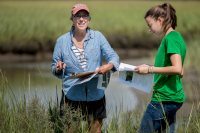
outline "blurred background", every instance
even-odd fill
[[[5,99],[9,100],[9,99],[14,97],[15,100],[23,99],[24,94],[27,99],[37,95],[43,103],[48,105],[49,100],[53,99],[55,102],[56,97],[61,95],[61,82],[52,75],[50,69],[52,54],[56,39],[61,35],[69,31],[71,27],[70,15],[71,7],[76,3],[86,3],[90,10],[92,19],[90,25],[92,29],[101,31],[105,36],[111,45],[119,55],[122,62],[134,65],[144,64],[153,64],[156,51],[160,43],[161,38],[155,36],[150,33],[144,19],[145,12],[151,7],[155,5],[160,4],[167,1],[138,1],[131,0],[123,1],[118,0],[106,1],[95,0],[81,1],[59,1],[55,0],[43,1],[38,0],[34,1],[25,0],[21,1],[16,0],[10,1],[4,0],[0,0],[0,52],[1,94],[5,94]],[[200,41],[200,25],[200,13],[199,9],[200,5],[199,1],[182,0],[184,1],[169,1],[176,10],[178,20],[177,29],[183,36],[187,45],[187,54],[184,68],[185,68],[184,78],[183,76],[184,89],[187,96],[186,102],[180,114],[182,116],[189,117],[192,108],[195,103],[197,109],[199,109],[200,90],[200,49],[199,45]],[[136,106],[145,106],[150,97],[150,94],[145,94],[136,90],[127,87],[122,91],[120,90],[114,95],[123,94],[126,98],[127,90],[136,103],[125,102],[129,104],[125,108],[129,110],[133,109]],[[116,82],[111,83],[112,88],[117,88]],[[138,105],[140,102],[144,103]],[[112,99],[113,97],[109,94]]]

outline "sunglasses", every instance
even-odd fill
[[[77,14],[72,17],[79,19],[81,18],[85,19],[89,19],[90,18],[89,14]]]

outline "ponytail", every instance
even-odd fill
[[[169,3],[165,3],[160,6],[166,11],[166,17],[164,19],[165,21],[164,22],[166,26],[170,24],[173,29],[175,29],[177,25],[177,22],[176,11]]]

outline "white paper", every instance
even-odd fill
[[[153,85],[153,74],[139,74],[134,71],[133,70],[133,68],[136,68],[136,66],[128,65],[129,64],[120,63],[121,69],[119,72],[119,80],[123,83],[124,83],[129,86],[134,88],[145,92],[150,93]],[[131,70],[132,68],[132,71],[129,70]]]
[[[110,72],[106,72],[108,73],[102,74],[95,73],[91,75],[84,78],[78,78],[78,80],[72,85],[75,85],[82,84],[91,80],[92,78],[97,77],[98,77],[98,81],[97,88],[106,89],[109,83],[112,73]]]
[[[82,84],[89,81],[97,75],[97,73],[95,73],[86,78],[80,78],[73,84],[75,85]]]
[[[131,65],[123,63],[120,63],[119,70],[120,71],[134,71],[136,67],[136,66]]]
[[[99,76],[97,88],[106,89],[112,77],[112,72],[110,71],[104,74],[100,74],[97,76]]]

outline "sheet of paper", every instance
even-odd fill
[[[95,73],[91,75],[86,77],[87,78],[80,78],[73,84],[75,85],[82,84],[89,81],[97,75],[97,73]]]
[[[92,78],[97,77],[98,77],[98,81],[97,88],[102,89],[106,89],[109,83],[112,73],[113,72],[108,72],[104,74],[96,74],[98,73],[89,74],[89,77],[88,75],[84,77],[82,75],[81,78],[77,78],[77,81],[72,85],[75,85],[82,84],[91,80]]]
[[[133,71],[130,71],[129,67],[130,69],[135,68],[135,66],[128,65],[124,65],[124,64],[123,62],[122,66],[129,66],[128,68],[126,67],[120,71],[119,72],[119,80],[123,83],[129,86],[142,91],[148,93],[150,93],[153,85],[153,74],[139,74]]]
[[[136,66],[131,65],[123,63],[120,63],[119,70],[120,71],[134,71],[136,67]]]
[[[97,76],[99,76],[97,88],[106,89],[109,83],[111,78],[112,78],[112,72],[110,71],[104,74],[100,74]]]
[[[134,71],[136,67],[136,66],[131,65],[123,63],[120,63],[119,70],[119,80],[123,83],[129,86],[139,90],[143,91],[147,93],[150,93],[153,85],[153,74],[139,74]],[[107,88],[108,85],[111,77],[111,73],[109,72],[103,75],[101,74],[94,73],[92,74],[91,72],[87,72],[83,74],[80,74],[80,78],[76,77],[78,80],[73,84],[75,85],[82,84],[91,80],[92,78],[96,77],[100,78],[98,80],[98,88],[102,88],[103,89]]]

